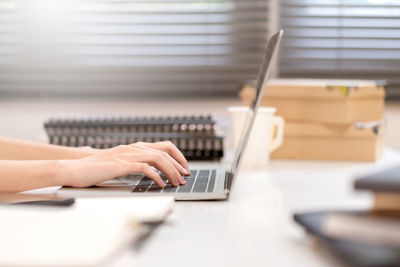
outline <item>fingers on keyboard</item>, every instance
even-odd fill
[[[216,178],[216,170],[203,170],[199,171],[195,170],[192,170],[190,175],[184,177],[186,184],[178,187],[171,185],[165,175],[161,173],[159,173],[162,180],[166,185],[164,188],[160,188],[153,180],[145,176],[134,189],[133,192],[138,192],[161,193],[159,192],[168,193],[177,193],[175,192],[184,193],[188,193],[192,192],[196,193],[207,192],[213,192]]]

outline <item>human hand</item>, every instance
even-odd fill
[[[181,175],[189,175],[188,164],[182,153],[169,141],[164,142],[148,143],[140,142],[129,145],[123,145],[108,149],[101,150],[97,149],[91,151],[91,156],[86,157],[74,160],[61,160],[62,165],[60,178],[61,184],[76,187],[87,187],[104,181],[113,178],[126,175],[130,173],[143,173],[153,180],[161,187],[166,186],[159,174],[150,167],[153,166],[162,172],[173,186],[183,185],[185,182]]]

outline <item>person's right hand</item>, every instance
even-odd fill
[[[189,175],[187,162],[182,154],[172,143],[168,142],[148,143],[137,143],[129,145],[122,145],[114,148],[102,150],[98,150],[90,156],[73,160],[61,160],[60,178],[60,184],[75,187],[86,187],[94,185],[113,178],[126,175],[130,173],[142,173],[149,177],[160,187],[164,187],[165,185],[160,176],[151,166],[162,172],[173,186],[183,185],[185,182],[181,175]]]

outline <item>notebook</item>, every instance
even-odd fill
[[[2,217],[0,221],[0,266],[97,266],[104,264],[112,266],[112,262],[117,255],[129,246],[139,242],[142,236],[148,234],[146,227],[139,221],[156,221],[164,219],[169,213],[173,204],[173,198],[168,197],[158,198],[124,198],[97,198],[77,199],[75,205],[68,208],[20,206],[0,206]]]
[[[371,191],[374,195],[373,212],[397,214],[400,217],[400,166],[396,166],[390,168],[362,176],[357,178],[354,185],[356,190],[360,190]]]
[[[362,176],[357,178],[355,182],[355,189],[362,190],[367,190],[383,192],[400,193],[400,166],[392,167],[388,169],[382,170],[381,171]]]

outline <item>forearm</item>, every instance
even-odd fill
[[[86,187],[98,184],[112,178],[117,177],[124,176],[131,173],[142,173],[154,180],[159,186],[164,187],[165,183],[161,178],[159,173],[155,171],[152,167],[156,168],[164,174],[173,186],[184,185],[185,181],[181,175],[189,175],[187,163],[182,153],[170,142],[160,142],[156,143],[137,143],[130,145],[124,145],[109,149],[99,150],[86,157],[77,159],[47,160],[0,160],[0,191],[11,191],[16,192],[51,186],[63,186]]]
[[[7,192],[19,192],[39,188],[60,185],[64,182],[61,181],[60,173],[62,173],[59,161],[55,160],[19,161],[9,160],[0,160],[0,191]]]
[[[39,160],[62,159],[75,159],[93,155],[89,148],[88,150],[83,149],[45,144],[37,143],[6,138],[0,136],[0,160]]]

